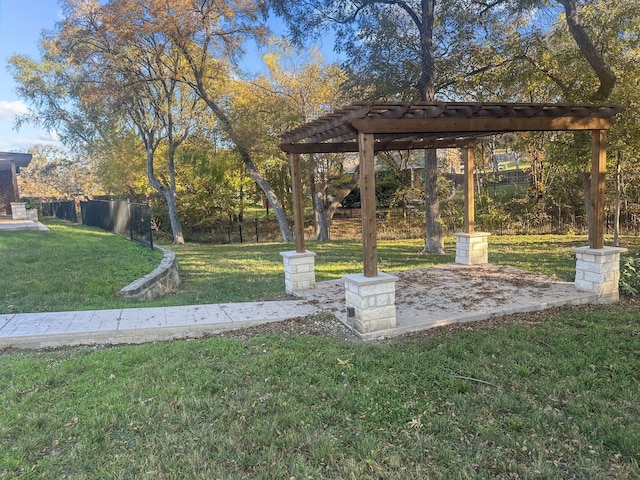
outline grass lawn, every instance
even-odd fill
[[[284,295],[284,270],[280,252],[295,249],[294,245],[276,242],[221,245],[190,243],[174,248],[177,254],[182,282],[180,291],[157,300],[144,302],[126,301],[117,296],[117,290],[154,269],[159,262],[160,254],[120,237],[95,229],[48,220],[51,232],[3,232],[0,236],[0,255],[2,259],[0,281],[0,314],[4,313],[101,309],[144,306],[164,306],[237,302],[271,299]],[[585,237],[544,235],[540,236],[492,236],[489,240],[489,261],[495,264],[506,265],[571,281],[575,273],[575,258],[570,249],[587,243]],[[454,262],[455,240],[450,236],[445,242],[447,255],[437,256],[419,254],[425,243],[422,239],[378,241],[379,270],[388,272]],[[307,249],[316,252],[316,280],[321,281],[339,278],[350,273],[362,272],[362,247],[360,242],[341,240],[324,243],[308,242]],[[624,244],[633,252],[638,251],[638,238],[624,237]]]
[[[557,310],[551,315],[522,315],[510,320],[436,330],[419,336],[377,344],[356,344],[313,335],[256,333],[189,341],[109,348],[80,348],[47,352],[5,352],[0,355],[0,478],[91,479],[99,478],[172,479],[349,479],[476,479],[487,478],[550,479],[636,479],[640,477],[640,382],[639,307],[608,306]]]
[[[34,352],[0,351],[0,478],[51,479],[243,479],[477,479],[488,478],[551,479],[640,479],[640,306],[631,302],[616,305],[576,307],[432,330],[416,336],[373,344],[350,343],[337,338],[305,334],[316,325],[335,321],[325,316],[204,339],[132,346],[81,348]],[[0,237],[2,264],[0,303],[3,307],[50,309],[63,304],[85,308],[119,304],[113,292],[158,263],[150,252],[123,239],[91,229],[54,224],[50,233],[22,232]],[[181,292],[159,301],[167,304],[240,301],[282,295],[284,280],[279,252],[293,246],[272,243],[223,246],[191,245],[177,248],[184,284]],[[570,278],[576,265],[569,249],[585,243],[583,237],[490,237],[490,262]],[[307,246],[316,253],[317,280],[326,280],[362,270],[360,243],[343,241]],[[422,240],[379,242],[380,269],[387,271],[451,262],[454,256],[421,256]],[[56,305],[56,297],[105,275],[111,283]],[[626,246],[637,252],[637,239],[626,238]],[[12,290],[27,277],[28,289]],[[20,291],[29,296],[29,303],[19,304]],[[63,288],[52,290],[64,278]]]
[[[31,312],[111,308],[118,299],[115,293],[129,283],[153,270],[160,263],[162,253],[138,245],[126,239],[98,229],[75,225],[53,219],[46,219],[50,232],[34,231],[0,231],[0,313]]]

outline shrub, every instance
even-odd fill
[[[621,294],[628,296],[634,296],[640,294],[640,257],[629,257],[623,260],[620,270],[619,289]]]

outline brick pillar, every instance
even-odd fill
[[[611,247],[605,247],[601,249],[595,249],[588,247],[573,248],[572,252],[576,254],[576,265],[575,286],[579,289],[599,294],[598,303],[616,303],[619,299],[620,254],[628,250],[623,248]]]
[[[455,233],[456,241],[456,254],[455,263],[466,265],[479,265],[488,263],[488,238],[491,233],[481,232],[473,233]]]
[[[396,327],[395,284],[399,278],[379,271],[377,277],[367,277],[363,274],[356,274],[345,276],[345,296],[347,309],[353,308],[353,316],[348,316],[348,320],[359,334],[364,334],[391,329]]]
[[[286,293],[295,295],[297,291],[315,288],[316,284],[315,279],[315,271],[314,258],[316,254],[314,252],[306,251],[303,254],[296,251],[289,251],[287,252],[279,252],[283,259],[285,271],[285,287]]]

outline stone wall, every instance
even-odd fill
[[[179,273],[177,260],[175,252],[158,246],[154,246],[163,252],[163,259],[158,267],[150,273],[139,279],[133,282],[119,291],[119,295],[126,299],[137,300],[151,300],[160,297],[177,289],[180,283]]]

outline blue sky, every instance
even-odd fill
[[[39,58],[38,42],[43,31],[53,29],[56,22],[61,19],[61,11],[57,0],[0,0],[0,151],[18,151],[25,152],[31,147],[38,144],[58,144],[55,134],[27,125],[21,127],[19,131],[14,130],[15,116],[28,110],[27,105],[17,97],[14,82],[8,70],[7,60],[14,54],[26,55],[35,59]],[[256,60],[261,57],[261,52],[253,51],[246,54],[247,69],[256,72]],[[319,46],[327,58],[336,56],[332,52],[333,43],[329,35],[329,39]],[[280,33],[284,29],[279,21],[271,21],[272,28]]]
[[[7,59],[15,54],[26,55],[35,58],[39,58],[38,43],[42,31],[52,29],[60,14],[59,6],[57,0],[0,0],[0,151],[25,151],[33,145],[55,143],[55,137],[47,132],[28,126],[22,127],[18,133],[13,128],[16,114],[25,112],[27,107],[18,97],[15,91],[15,85],[7,67]]]

